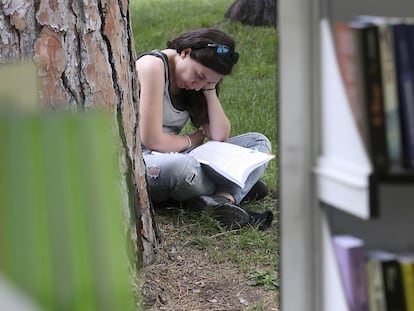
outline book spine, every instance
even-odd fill
[[[406,26],[407,30],[408,42],[409,58],[411,66],[411,71],[414,72],[414,41],[413,43],[414,37],[414,18],[410,18],[409,20],[406,20]]]
[[[411,67],[411,89],[412,93],[411,93],[413,97],[411,97],[412,101],[412,107],[411,105],[412,111],[411,109],[412,117],[414,114],[413,110],[414,102],[414,22],[410,21],[412,22],[406,23],[408,40],[407,39],[408,45],[408,50],[409,60]],[[410,157],[410,162],[409,160],[410,165],[409,168],[414,168],[414,138],[413,141],[410,141],[410,149],[409,153]],[[410,135],[414,135],[414,124],[411,128],[411,130]],[[413,119],[410,119],[411,123],[414,123]]]
[[[381,174],[387,173],[388,169],[388,157],[386,137],[386,131],[383,94],[382,85],[382,78],[380,64],[378,26],[374,25],[368,25],[361,28],[362,40],[361,39],[362,47],[361,52],[362,52],[364,67],[364,77],[366,92],[367,116],[368,134],[369,138],[370,154],[373,166],[376,173]]]
[[[414,71],[412,70],[408,40],[407,26],[401,23],[392,26],[394,38],[395,53],[396,59],[399,100],[401,107],[402,131],[404,150],[404,159],[405,167],[410,169],[414,168]]]
[[[401,134],[401,126],[398,96],[395,59],[394,54],[393,34],[389,23],[384,22],[378,26],[381,67],[384,102],[384,108],[386,128],[386,134],[390,171],[400,171],[403,166],[403,150]]]
[[[414,311],[414,263],[410,261],[406,261],[408,262],[401,262],[401,269],[403,284],[404,293],[406,306],[406,311]]]
[[[355,311],[369,311],[367,288],[365,264],[364,249],[363,245],[359,246],[346,247],[336,242],[334,237],[334,247],[341,277],[344,288],[345,294],[350,310]]]
[[[367,135],[364,98],[365,98],[364,89],[362,86],[362,60],[359,51],[359,42],[360,38],[359,33],[349,22],[336,22],[334,25],[334,33],[336,56],[342,80],[353,117],[360,136],[363,141],[365,146],[367,146]]]
[[[379,260],[374,258],[367,258],[366,261],[367,283],[367,287],[369,300],[369,311],[387,311],[386,307],[385,292],[383,280],[382,269],[381,264]]]
[[[398,260],[387,260],[382,262],[383,276],[385,292],[387,308],[387,311],[406,311],[405,304],[405,299],[403,289],[402,277],[400,264],[399,264]]]

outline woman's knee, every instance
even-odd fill
[[[268,153],[271,153],[271,149],[272,149],[271,143],[268,137],[261,133],[255,132],[250,133],[255,137],[255,140],[257,145],[257,149],[260,151]]]
[[[146,171],[148,178],[156,179],[163,178],[161,179],[177,180],[181,179],[181,177],[186,175],[193,170],[191,169],[198,164],[196,160],[186,155],[177,153],[178,154],[165,154],[153,156],[150,158],[145,159],[146,165]]]
[[[199,162],[193,157],[187,156],[185,161],[180,162],[180,167],[175,167],[174,169],[177,179],[174,185],[171,189],[171,197],[176,200],[183,201],[195,196],[208,193],[213,192],[215,188],[214,184],[204,172]],[[169,172],[173,174],[174,172]]]
[[[270,140],[263,134],[258,132],[249,132],[231,138],[227,140],[228,142],[232,143],[248,148],[256,149],[263,152],[267,153],[271,153],[272,148]]]
[[[183,154],[178,153],[176,154],[160,155],[156,158],[152,157],[151,159],[146,161],[146,171],[149,185],[152,189],[154,193],[160,192],[167,193],[169,199],[173,199],[179,201],[187,199],[193,196],[198,195],[210,190],[214,186],[208,178],[203,172],[199,162],[193,157]]]

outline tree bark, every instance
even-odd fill
[[[237,21],[243,24],[257,26],[277,26],[277,0],[235,0],[226,12],[224,17],[232,21]]]
[[[137,257],[137,262],[147,265],[153,262],[158,241],[157,229],[153,220],[151,206],[147,191],[143,158],[141,154],[138,126],[138,95],[136,79],[135,62],[136,55],[131,27],[129,0],[42,0],[38,1],[22,0],[7,0],[0,3],[0,62],[34,61],[38,67],[40,101],[46,108],[79,110],[100,108],[112,111],[117,122],[122,143],[120,150],[125,157],[121,167],[125,180],[124,186],[127,199],[127,214],[130,218],[128,231]]]

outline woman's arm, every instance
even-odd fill
[[[216,89],[210,90],[203,90],[204,96],[206,97],[208,109],[209,123],[203,126],[205,132],[207,136],[210,140],[223,141],[229,138],[231,130],[231,124],[223,109],[221,104],[217,96]]]
[[[138,80],[140,91],[139,118],[139,128],[141,141],[143,145],[152,150],[163,152],[179,152],[189,147],[190,143],[193,144],[189,135],[191,141],[185,136],[172,134],[163,132],[163,96],[165,83],[164,72],[164,65],[162,60],[156,57],[147,54],[136,61],[136,67],[138,74]]]

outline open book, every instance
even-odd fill
[[[246,179],[255,168],[269,161],[275,157],[273,154],[269,154],[236,145],[230,143],[214,141],[208,141],[189,152],[189,155],[193,156],[201,163],[209,166],[220,174],[241,187],[244,187]]]

